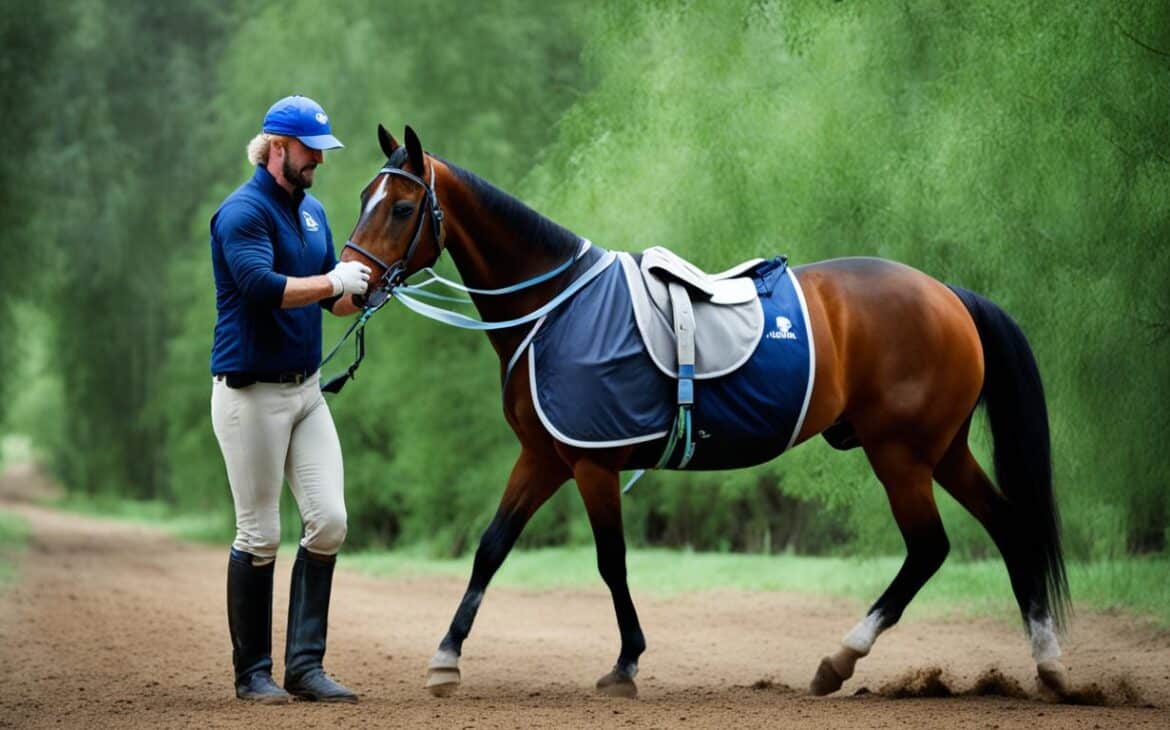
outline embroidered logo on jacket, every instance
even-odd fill
[[[778,315],[775,319],[775,329],[767,333],[766,337],[770,339],[793,340],[797,339],[796,333],[792,332],[792,322],[786,317]]]
[[[306,230],[311,231],[318,231],[320,226],[318,222],[314,219],[308,211],[302,211],[302,214]]]

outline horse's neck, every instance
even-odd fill
[[[450,210],[446,247],[464,283],[471,288],[499,289],[533,278],[553,269],[575,253],[572,249],[561,252],[551,250],[538,241],[528,240],[513,226],[495,216],[487,214],[470,199],[454,202],[460,208]],[[524,290],[502,295],[470,295],[483,321],[503,321],[522,317],[534,311],[554,297],[562,285],[560,276]],[[509,359],[532,325],[503,330],[488,331],[488,336],[502,361]]]
[[[464,283],[470,287],[484,289],[498,289],[515,284],[550,270],[561,262],[545,261],[530,262],[522,248],[523,243],[509,238],[506,234],[493,236],[488,232],[475,237],[477,241],[510,241],[517,250],[506,250],[484,246],[474,248],[466,242],[448,243],[448,249]],[[494,322],[521,318],[538,309],[556,294],[558,282],[554,279],[524,290],[501,295],[472,294],[471,299],[482,320]],[[508,329],[487,331],[487,335],[502,362],[508,360],[533,324]]]

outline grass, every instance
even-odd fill
[[[231,518],[217,511],[177,513],[173,505],[159,500],[133,500],[116,497],[94,496],[74,494],[50,503],[46,506],[100,518],[116,519],[149,524],[164,530],[184,540],[208,543],[221,543],[230,542],[234,534]]]
[[[859,558],[711,553],[642,548],[627,552],[629,583],[635,595],[644,592],[666,595],[702,590],[791,591],[856,601],[861,611],[880,595],[901,566],[901,556]],[[1077,610],[1125,611],[1153,618],[1157,623],[1170,628],[1170,555],[1068,564],[1069,583]],[[989,616],[1014,621],[1017,613],[1002,560],[965,562],[951,558],[915,598],[906,616],[944,615]],[[53,506],[90,515],[150,523],[183,539],[227,546],[232,537],[231,518],[216,512],[176,515],[168,503],[71,496]],[[513,551],[492,584],[538,590],[581,587],[605,589],[597,571],[592,545]],[[464,581],[471,575],[472,555],[451,559],[428,557],[423,548],[345,552],[344,566],[374,576],[444,576]],[[0,513],[0,552],[10,537],[13,544],[21,543],[27,528]],[[283,545],[282,554],[291,555],[296,549],[295,542]],[[0,563],[0,580],[7,568]]]
[[[878,597],[901,566],[902,557],[851,558],[700,553],[657,549],[633,549],[628,554],[629,582],[632,590],[668,595],[699,590],[793,591],[856,600],[862,609]],[[1170,557],[1069,564],[1070,588],[1077,608],[1102,611],[1125,610],[1154,618],[1160,624],[1170,627]],[[1015,620],[1017,613],[1003,561],[960,562],[952,559],[922,590],[906,614],[987,616]],[[592,547],[563,547],[513,552],[492,584],[535,589],[578,587],[602,587]],[[345,566],[376,576],[450,576],[465,580],[471,573],[471,556],[455,559],[431,559],[406,551],[378,551],[345,555]]]
[[[0,589],[15,579],[17,562],[15,558],[24,551],[29,533],[28,526],[24,519],[18,515],[7,511],[0,511]]]

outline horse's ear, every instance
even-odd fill
[[[408,124],[405,128],[405,143],[407,148],[409,161],[418,174],[421,174],[424,169],[424,160],[422,146],[418,136]]]
[[[384,127],[381,123],[378,126],[378,138],[380,146],[387,158],[391,157],[392,154],[400,145]]]

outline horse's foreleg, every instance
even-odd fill
[[[531,516],[559,487],[570,476],[567,469],[560,460],[540,458],[523,450],[513,469],[497,512],[481,539],[476,553],[468,586],[446,634],[428,665],[427,689],[436,696],[449,696],[458,686],[461,679],[458,665],[463,643],[469,633],[489,582],[506,558]]]
[[[911,449],[900,442],[865,448],[875,472],[885,487],[895,517],[907,547],[907,555],[902,567],[891,584],[870,609],[865,617],[842,641],[841,648],[833,655],[823,659],[810,685],[812,694],[823,695],[836,691],[853,674],[856,661],[868,654],[878,635],[898,621],[909,602],[942,564],[950,548],[933,498],[931,467],[916,460]]]
[[[588,513],[595,539],[599,572],[611,591],[621,638],[621,647],[618,658],[612,670],[597,681],[597,690],[607,695],[633,698],[638,694],[634,679],[638,671],[637,660],[645,649],[645,641],[628,587],[619,488],[618,472],[582,458],[574,467],[574,475]]]

